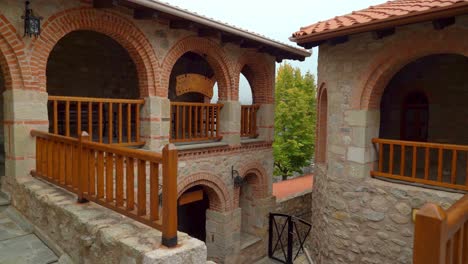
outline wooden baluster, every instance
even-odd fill
[[[192,138],[192,127],[193,129],[192,122],[192,107],[191,105],[187,108],[189,108],[188,117],[188,137],[190,141]]]
[[[209,117],[209,106],[206,106],[205,104],[204,108],[206,112],[205,113],[205,136],[206,138],[210,138],[209,131],[209,126],[210,122]]]
[[[158,210],[159,204],[159,164],[157,163],[151,162],[150,165],[150,220],[153,221],[157,221],[159,218],[159,214]]]
[[[104,177],[104,154],[102,151],[98,151],[97,154],[97,199],[103,199],[104,197],[104,188],[105,184]]]
[[[88,132],[90,140],[91,141],[93,141],[93,118],[92,101],[88,102]]]
[[[88,154],[89,172],[89,183],[88,194],[93,197],[95,196],[96,192],[96,154],[95,150],[90,149]]]
[[[74,160],[73,153],[73,146],[69,144],[68,143],[65,147],[66,155],[66,161],[65,168],[66,166],[65,184],[68,186],[72,186],[73,182],[73,164]]]
[[[453,263],[458,264],[463,264],[462,260],[463,250],[463,226],[461,226],[460,230],[459,230],[454,234],[453,241],[454,242],[453,249]]]
[[[99,143],[103,143],[103,103],[101,102],[99,102],[98,107],[98,123],[99,139]]]
[[[53,159],[52,163],[53,165],[53,169],[52,178],[54,183],[59,183],[59,165],[56,163],[58,162],[60,157],[59,156],[58,148],[59,142],[55,141],[54,140],[52,144],[53,148]]]
[[[457,165],[457,150],[454,149],[452,152],[452,156],[451,173],[451,182],[452,184],[456,184]]]
[[[390,148],[389,159],[390,159],[389,164],[389,174],[393,174],[393,170],[394,156],[394,145],[392,144],[390,144]]]
[[[35,144],[36,154],[36,168],[35,173],[36,171],[36,175],[41,175],[42,173],[42,151],[41,138],[37,137],[35,138],[36,146]]]
[[[77,128],[76,133],[77,131],[77,137],[79,137],[81,133],[82,129],[81,126],[82,128],[81,124],[82,126],[81,117],[81,103],[79,100],[77,103]]]
[[[211,133],[210,137],[213,138],[215,137],[214,133],[215,129],[215,123],[214,125],[215,117],[215,108],[214,106],[210,106],[211,114],[211,124],[210,135]]]
[[[453,238],[447,241],[445,255],[445,263],[450,264],[454,264],[453,259],[454,243]]]
[[[54,170],[53,161],[53,153],[54,151],[53,146],[54,142],[53,141],[49,141],[47,151],[48,149],[48,158],[47,163],[48,161],[48,166],[47,175],[46,175],[48,179],[52,179],[53,177],[53,168]]]
[[[163,147],[163,167],[162,165],[163,173],[163,211],[162,244],[168,247],[173,247],[177,245],[177,222],[178,224],[177,215],[177,173],[178,169],[177,165],[178,156],[177,151],[174,145],[170,144]]]
[[[443,161],[443,149],[441,148],[439,148],[438,153],[438,173],[437,180],[438,182],[442,182],[442,177]]]
[[[417,161],[417,147],[415,146],[413,146],[413,150],[412,163],[412,177],[414,178],[416,177]]]
[[[127,157],[126,172],[126,208],[129,212],[130,211],[134,210],[134,159],[130,157]]]
[[[379,172],[383,172],[383,152],[384,144],[382,143],[376,143],[378,144],[379,152],[379,159],[378,168]]]
[[[199,138],[202,138],[203,136],[203,130],[204,132],[203,123],[203,114],[204,116],[203,112],[204,106],[200,106],[199,117]]]
[[[401,156],[400,167],[400,176],[404,176],[405,172],[404,174],[405,166],[405,145],[401,145],[401,153],[400,158]]]
[[[198,132],[198,120],[199,110],[199,106],[195,106],[194,109],[194,138],[198,138],[199,137]]]
[[[136,142],[140,142],[140,113],[141,109],[140,104],[136,104],[135,107],[135,122],[136,126],[135,124],[135,134]]]
[[[70,135],[70,101],[66,101],[65,110],[65,134],[68,138]]]
[[[179,106],[177,105],[174,107],[176,108],[175,123],[175,128],[176,126],[175,133],[175,138],[173,139],[179,139],[179,134],[180,124],[179,126],[180,121]]]
[[[137,210],[137,215],[140,216],[146,215],[146,161],[142,160],[138,160],[138,173],[137,194],[138,203]]]
[[[185,105],[182,105],[182,139],[185,139],[186,137],[186,109]]]
[[[58,104],[57,100],[53,100],[53,128],[54,134],[58,134]]]
[[[257,106],[254,110],[253,115],[253,136],[256,137],[257,135],[257,112],[258,110]]]
[[[89,151],[87,149],[84,145],[89,139],[89,135],[85,132],[80,132],[79,137],[79,142],[77,159],[78,161],[77,165],[78,177],[78,193],[77,191],[78,198],[78,202],[83,203],[81,202],[86,202],[85,195],[87,195],[88,191],[89,176],[88,171],[89,166],[88,161],[88,155]]]
[[[123,110],[122,107],[122,103],[119,103],[118,108],[118,143],[120,144],[122,143],[122,139],[123,125],[122,126],[123,121],[122,114]]]
[[[430,154],[429,149],[427,146],[425,149],[425,172],[424,179],[427,180],[429,179],[429,173],[430,161],[429,156]]]
[[[109,140],[108,138],[108,143],[111,144],[113,143],[113,103],[111,102],[109,103],[108,104],[108,134]]]
[[[116,155],[116,206],[118,207],[122,207],[123,205],[123,157],[120,155]]]
[[[113,157],[113,153],[107,152],[106,155],[106,182],[105,186],[106,192],[106,202],[110,203],[113,202],[114,192],[114,179],[113,175],[114,175]]]
[[[133,106],[129,103],[128,105],[127,103],[127,141],[129,144],[132,140],[132,133],[131,120],[132,122],[131,113],[131,106]]]
[[[215,107],[216,111],[216,115],[215,132],[215,137],[219,137],[219,129],[220,123],[219,125],[220,111],[220,106],[218,105],[216,106]]]
[[[66,145],[63,143],[59,143],[58,149],[59,161],[58,159],[59,165],[59,182],[61,185],[65,185],[65,181],[66,169],[65,165],[66,161],[66,148],[65,150]]]

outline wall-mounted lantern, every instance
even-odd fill
[[[36,38],[40,35],[41,31],[41,27],[40,23],[43,18],[41,17],[35,16],[33,10],[29,8],[30,1],[26,1],[25,4],[25,12],[23,16],[22,15],[22,19],[24,19],[24,36],[28,36],[30,37],[35,36]]]
[[[234,181],[234,186],[237,187],[241,187],[243,185],[244,181],[244,180],[239,174],[237,170],[234,170],[234,166],[232,166],[231,170],[231,174],[232,178]]]

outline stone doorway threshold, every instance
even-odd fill
[[[255,236],[247,233],[241,233],[240,238],[240,248],[241,250],[246,248],[252,245],[253,245],[258,242],[261,241],[261,238]]]
[[[26,222],[18,212],[12,207],[7,205],[7,201],[4,197],[0,197],[0,263],[7,264],[43,264],[66,263],[63,258],[59,263],[59,257],[35,234],[33,229],[30,224]]]

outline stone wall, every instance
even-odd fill
[[[453,53],[468,56],[468,16],[456,17],[456,24],[441,30],[435,30],[430,22],[396,28],[396,34],[378,40],[374,39],[371,33],[364,33],[350,36],[349,42],[336,45],[324,44],[320,46],[318,76],[318,83],[326,86],[328,102],[327,136],[326,140],[327,152],[326,163],[317,164],[312,200],[313,230],[312,236],[315,263],[411,263],[414,226],[412,219],[412,211],[427,202],[434,202],[446,208],[462,196],[461,194],[439,191],[397,183],[393,183],[371,178],[369,173],[376,160],[375,150],[371,142],[372,138],[379,137],[380,115],[380,99],[388,83],[395,74],[408,63],[424,56],[443,53]]]
[[[290,215],[296,216],[305,220],[311,222],[310,216],[311,216],[312,195],[312,191],[306,191],[308,192],[299,193],[289,197],[284,198],[277,200],[276,205],[275,212]]]

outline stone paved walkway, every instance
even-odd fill
[[[44,244],[32,231],[15,216],[16,212],[12,208],[7,205],[8,201],[0,196],[0,264],[48,264],[57,263],[58,258],[51,249]]]

